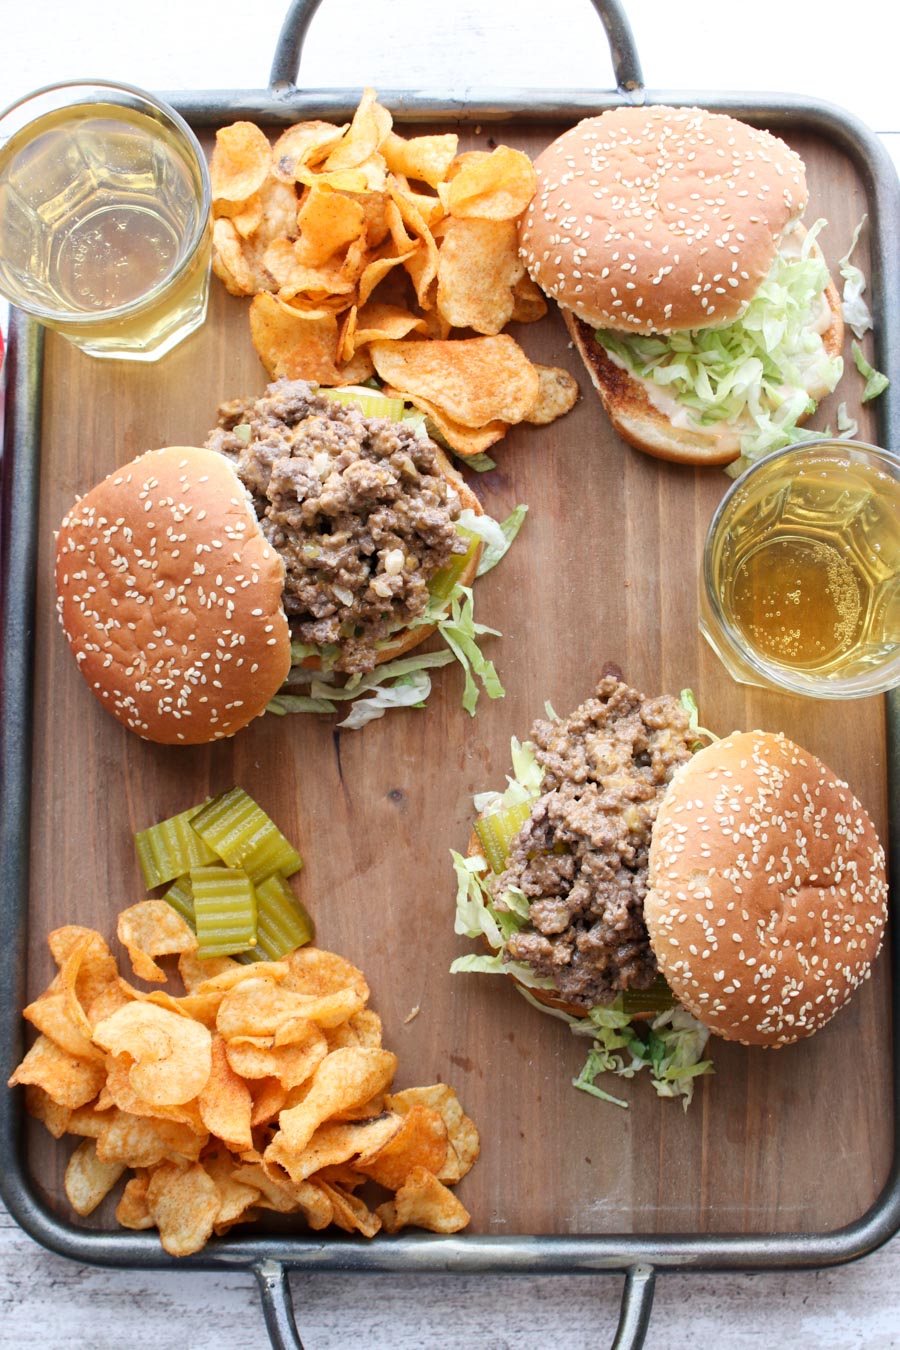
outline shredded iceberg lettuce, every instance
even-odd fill
[[[720,738],[699,723],[699,709],[693,692],[689,687],[680,691],[679,699],[689,718],[689,728],[699,736],[710,742],[717,742]],[[691,748],[695,751],[702,747],[702,743],[699,739]]]
[[[595,1080],[606,1072],[628,1079],[645,1067],[659,1097],[681,1097],[685,1110],[690,1103],[696,1077],[713,1072],[711,1061],[701,1059],[710,1033],[684,1009],[676,1006],[659,1014],[649,1023],[634,1021],[621,996],[611,1004],[595,1006],[585,1018],[575,1018],[558,1009],[547,1008],[528,991],[555,988],[553,980],[537,976],[529,966],[505,958],[508,939],[528,923],[528,900],[513,888],[504,892],[501,909],[492,895],[488,865],[480,853],[467,857],[451,850],[457,888],[454,930],[460,936],[485,941],[491,953],[469,953],[453,960],[450,972],[513,975],[518,992],[533,1006],[566,1022],[574,1035],[592,1037],[593,1043],[582,1071],[572,1082],[576,1088],[625,1108],[628,1104],[599,1087]],[[479,812],[503,810],[518,803],[533,801],[539,796],[543,774],[531,743],[512,739],[512,772],[503,793],[482,793],[475,799]],[[696,703],[689,689],[682,692],[682,702],[696,715]],[[699,734],[707,734],[692,721]]]
[[[572,1080],[575,1087],[625,1108],[627,1103],[598,1087],[595,1080],[606,1072],[627,1080],[645,1068],[649,1069],[651,1084],[659,1097],[681,1098],[685,1111],[691,1103],[696,1078],[714,1072],[711,1060],[701,1059],[709,1037],[709,1031],[683,1008],[677,1007],[662,1013],[653,1019],[645,1033],[641,1034],[627,1012],[622,1009],[621,998],[611,1005],[593,1008],[585,1019],[569,1019],[573,1034],[593,1037],[593,1044],[579,1076]]]
[[[861,398],[861,402],[865,403],[880,395],[889,386],[889,379],[885,374],[876,370],[866,359],[858,342],[854,341],[851,346],[851,350],[856,368],[866,382]]]
[[[866,288],[866,279],[861,269],[850,261],[867,220],[867,215],[863,215],[855,229],[847,253],[839,260],[838,267],[844,283],[842,293],[842,315],[844,320],[851,329],[858,340],[873,327],[871,314],[865,301],[862,296]]]
[[[843,372],[842,358],[829,356],[815,327],[828,281],[828,268],[813,243],[824,222],[817,222],[808,232],[797,253],[778,252],[770,272],[739,319],[731,324],[662,336],[645,336],[598,329],[595,340],[637,376],[656,384],[683,407],[690,420],[700,428],[719,423],[729,425],[739,437],[743,466],[768,452],[817,434],[799,429],[796,422],[816,407],[807,390],[812,387],[835,388]]]
[[[478,515],[470,508],[464,508],[458,519],[458,525],[482,540],[483,547],[476,576],[480,577],[489,571],[499,563],[515,539],[528,511],[528,506],[520,503],[506,519],[500,522],[485,514]]]

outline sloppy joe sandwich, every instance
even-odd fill
[[[476,638],[487,630],[473,621],[471,586],[477,573],[500,559],[514,532],[485,516],[479,501],[418,422],[364,415],[352,391],[321,393],[305,382],[279,380],[259,398],[230,402],[205,447],[172,447],[144,454],[89,491],[67,514],[58,531],[56,576],[60,619],[83,676],[102,705],[143,738],[175,744],[200,743],[232,735],[265,710],[333,712],[341,700],[356,700],[344,725],[361,726],[390,707],[422,702],[431,688],[427,670],[458,658],[466,665],[465,706],[474,711],[476,674],[492,698],[503,692],[492,665],[480,653]],[[450,650],[405,656],[438,628]],[[275,695],[296,685],[304,672],[318,684],[288,701]],[[381,408],[391,401],[363,390]]]
[[[539,719],[526,743],[513,742],[513,773],[505,790],[476,797],[479,814],[466,856],[454,855],[459,885],[456,932],[484,940],[492,952],[461,957],[453,969],[507,973],[531,1001],[568,1018],[582,1034],[615,1033],[601,1066],[632,1074],[645,1044],[628,1025],[632,1017],[655,1018],[657,1090],[689,1097],[708,1032],[749,1045],[782,1046],[812,1034],[830,1020],[867,976],[881,945],[888,903],[884,853],[866,811],[830,769],[783,736],[757,730],[716,739],[698,730],[691,698],[647,697],[612,674],[602,677],[593,696],[567,716]],[[627,1045],[633,1059],[620,1061],[611,1052]],[[659,1048],[680,1037],[669,1057]]]

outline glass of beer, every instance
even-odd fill
[[[706,541],[700,589],[700,628],[733,677],[741,682],[819,698],[849,698],[881,693],[900,685],[900,455],[847,439],[804,442],[771,454],[749,468],[726,493],[712,521]]]
[[[73,82],[43,88],[0,113],[0,291],[9,301],[93,356],[155,362],[202,323],[206,315],[211,250],[209,175],[204,155],[189,126],[176,111],[152,95],[128,86],[102,82]]]

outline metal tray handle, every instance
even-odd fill
[[[605,30],[615,75],[617,91],[630,98],[644,87],[643,76],[632,30],[619,0],[590,0]],[[296,87],[303,47],[310,24],[323,0],[292,0],[278,40],[269,79],[271,91],[282,92],[288,87]]]
[[[254,1272],[259,1284],[265,1321],[273,1350],[303,1350],[295,1319],[286,1265],[276,1260],[267,1260],[254,1265]],[[632,32],[619,0],[590,0],[606,32],[618,92],[630,99],[643,88],[643,76]],[[627,1269],[618,1325],[611,1350],[641,1350],[648,1329],[654,1293],[655,1271],[650,1265],[636,1265]],[[311,21],[323,0],[293,0],[285,18],[278,40],[269,80],[270,90],[281,95],[296,87],[305,40]]]
[[[253,1269],[259,1284],[266,1327],[273,1350],[304,1350],[295,1321],[292,1298],[285,1266],[276,1260],[266,1260],[255,1265]],[[642,1264],[630,1267],[626,1272],[618,1325],[610,1350],[642,1350],[649,1325],[655,1288],[655,1272],[652,1266]]]

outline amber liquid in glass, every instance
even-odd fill
[[[812,676],[842,676],[888,661],[900,646],[900,484],[881,468],[850,460],[777,468],[742,499],[737,493],[724,544],[717,560],[716,581],[723,610],[747,647],[766,661]]]
[[[195,249],[203,193],[195,169],[171,129],[142,112],[115,104],[92,103],[50,112],[14,135],[0,153],[0,266],[6,291],[49,324],[100,355],[105,345],[143,348],[157,354],[161,344],[169,345],[204,316],[209,258],[208,237]]]

